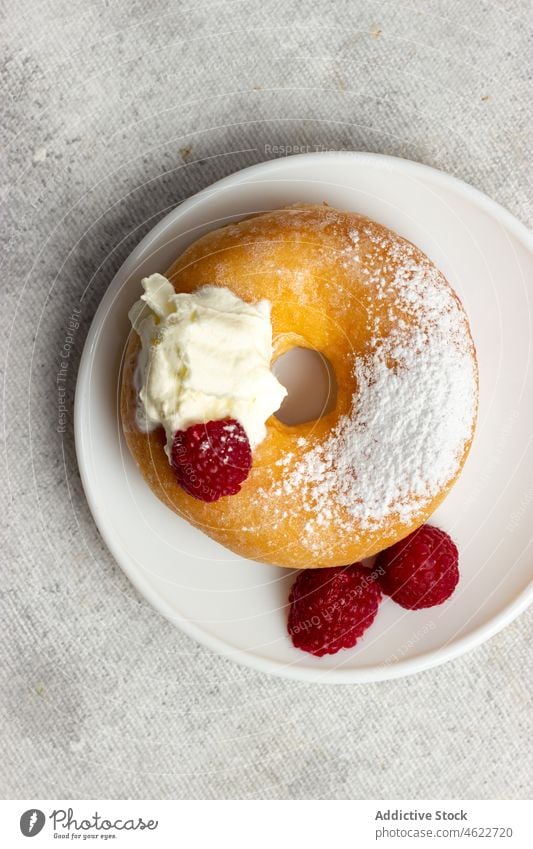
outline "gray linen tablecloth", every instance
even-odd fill
[[[4,353],[6,450],[1,639],[1,794],[9,797],[454,798],[526,797],[530,792],[526,676],[531,657],[531,614],[524,615],[479,649],[454,662],[409,679],[345,688],[293,683],[249,671],[211,653],[175,629],[136,594],[100,539],[82,493],[73,446],[72,407],[76,367],[90,319],[115,270],[146,231],[171,207],[222,176],[275,155],[275,145],[387,152],[433,165],[473,183],[531,225],[531,4],[522,0],[329,1],[223,0],[216,2],[100,2],[84,0],[6,0],[4,7],[1,135],[5,155],[0,174],[3,208],[1,337]],[[69,371],[67,431],[63,438],[56,432],[58,360],[69,314],[90,281]]]

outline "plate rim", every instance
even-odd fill
[[[521,614],[533,601],[533,580],[497,614],[462,637],[448,644],[387,666],[374,665],[356,668],[325,668],[275,661],[235,647],[230,642],[205,631],[189,619],[179,617],[163,597],[156,592],[133,565],[127,552],[122,549],[115,537],[112,524],[106,523],[100,509],[97,496],[92,487],[84,448],[81,398],[84,384],[90,376],[93,352],[98,340],[106,295],[118,278],[126,279],[137,264],[140,257],[148,253],[151,243],[157,240],[201,199],[240,182],[254,182],[254,178],[294,159],[312,161],[337,158],[347,158],[379,164],[433,180],[436,184],[452,188],[489,214],[521,242],[527,251],[533,254],[533,232],[507,209],[478,189],[456,177],[426,164],[390,155],[365,151],[338,150],[303,153],[263,161],[234,172],[195,193],[174,207],[146,234],[124,261],[111,280],[96,310],[88,330],[78,368],[74,400],[74,434],[77,462],[84,493],[92,516],[100,535],[116,562],[136,589],[159,613],[189,636],[216,653],[248,668],[290,679],[314,683],[347,684],[376,682],[409,676],[449,661],[475,648],[499,632]]]

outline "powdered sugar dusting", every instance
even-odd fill
[[[369,223],[350,232],[351,245],[347,248],[343,266],[352,261],[360,271],[359,242],[376,246],[376,252],[364,255],[370,302],[383,300],[392,305],[385,311],[368,310],[369,349],[354,355],[353,372],[357,385],[350,412],[341,418],[325,441],[314,445],[298,458],[289,454],[277,461],[285,468],[280,495],[297,492],[308,517],[304,527],[305,543],[311,552],[320,549],[321,528],[333,521],[344,532],[376,530],[393,515],[407,524],[455,477],[474,427],[477,405],[477,374],[472,342],[463,308],[439,271],[410,244]]]

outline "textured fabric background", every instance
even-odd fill
[[[91,317],[115,270],[140,238],[169,208],[221,176],[272,156],[274,144],[382,151],[432,164],[476,185],[531,225],[531,22],[529,2],[522,0],[310,0],[249,0],[128,2],[121,0],[4,0],[1,125],[2,277],[1,343],[4,349],[6,451],[1,636],[1,794],[8,797],[454,798],[527,797],[531,792],[527,673],[531,671],[531,612],[482,647],[453,663],[410,679],[346,688],[291,683],[245,670],[200,647],[166,622],[136,594],[100,540],[82,493],[73,447],[71,410],[77,362]],[[68,316],[90,284],[69,370],[68,431],[63,438],[56,432],[57,402],[55,379]]]

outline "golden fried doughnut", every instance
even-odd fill
[[[227,288],[247,302],[271,301],[274,359],[294,347],[310,348],[326,356],[335,374],[337,385],[336,407],[316,421],[287,426],[272,415],[267,422],[267,437],[254,449],[252,470],[239,493],[209,504],[195,499],[179,488],[164,450],[164,430],[142,433],[135,424],[136,393],[133,376],[140,344],[137,333],[131,332],[126,351],[121,390],[121,416],[128,446],[148,486],[168,507],[238,555],[286,567],[309,568],[347,564],[371,555],[398,541],[427,520],[459,477],[471,445],[476,420],[478,379],[474,345],[462,305],[443,275],[417,247],[379,224],[360,215],[323,206],[299,205],[254,216],[204,235],[177,259],[166,274],[177,292],[190,292],[207,283]]]

